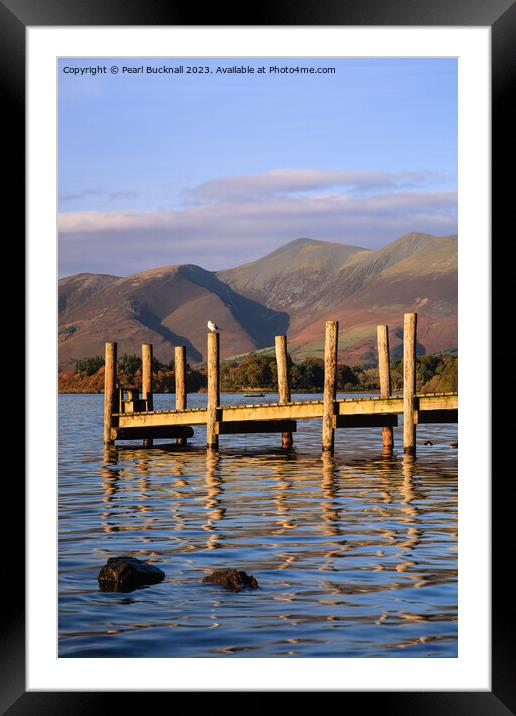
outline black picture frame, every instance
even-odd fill
[[[6,126],[4,136],[11,151],[7,204],[19,219],[13,225],[12,242],[24,247],[23,228],[25,181],[25,28],[34,26],[199,25],[222,25],[475,26],[491,27],[492,38],[492,235],[499,243],[511,224],[509,217],[514,201],[514,181],[505,179],[514,174],[514,130],[516,119],[511,99],[516,82],[516,0],[326,0],[293,3],[279,2],[253,6],[253,16],[245,17],[244,7],[184,5],[165,0],[0,0],[0,77]],[[512,617],[513,592],[504,576],[510,571],[511,561],[503,525],[510,524],[514,502],[514,481],[508,469],[500,472],[492,487],[493,520],[492,537],[492,692],[346,692],[346,707],[350,697],[360,697],[360,709],[375,707],[398,714],[488,714],[494,716],[516,712],[516,672]],[[7,566],[4,574],[3,607],[4,626],[0,650],[1,712],[17,716],[23,714],[85,714],[119,707],[121,694],[109,692],[25,692],[25,616],[22,566],[17,563]],[[24,551],[25,529],[20,519],[3,539],[12,555],[4,555],[4,559],[19,560]],[[24,485],[18,470],[17,479],[10,479],[6,491],[9,505],[18,505],[21,517],[24,500]],[[501,420],[492,439],[492,455],[498,454],[509,445],[509,423]],[[492,330],[501,328],[504,317],[503,304],[493,296]],[[507,361],[506,344],[501,343],[492,353],[492,361]],[[510,266],[501,260],[497,283],[508,283]],[[494,241],[492,254],[493,262],[504,250]],[[133,706],[143,703],[139,694],[131,694]],[[493,389],[492,416],[498,413]]]

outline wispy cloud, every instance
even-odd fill
[[[177,211],[85,211],[61,213],[59,217],[60,249],[60,267],[62,275],[83,271],[96,271],[120,274],[127,274],[160,265],[179,263],[196,263],[213,270],[227,267],[257,258],[291,240],[302,237],[347,243],[375,248],[409,231],[421,231],[438,234],[455,233],[457,228],[457,197],[454,191],[436,191],[423,188],[401,189],[406,184],[424,182],[426,172],[402,172],[398,174],[359,172],[321,172],[313,170],[275,170],[264,174],[241,178],[233,177],[204,183],[191,192],[197,201]],[[333,189],[338,184],[347,188],[346,193]]]
[[[80,191],[59,195],[59,203],[65,203],[84,200],[85,199],[97,198],[103,196],[104,194],[103,190],[99,189],[85,189]]]
[[[73,193],[63,194],[59,196],[59,200],[60,204],[95,199],[103,199],[109,201],[113,201],[131,199],[135,199],[139,197],[141,193],[134,191],[123,191],[109,192],[103,189],[96,188],[89,188]]]
[[[331,222],[337,236],[348,229],[347,220],[358,217],[367,217],[372,221],[395,216],[404,220],[415,213],[445,214],[449,216],[456,204],[456,193],[449,191],[434,192],[403,192],[374,196],[360,197],[332,194],[313,197],[295,197],[273,198],[259,203],[251,202],[204,204],[177,211],[161,212],[121,211],[99,212],[93,211],[61,213],[58,222],[59,230],[62,234],[91,232],[165,230],[174,232],[186,232],[190,237],[194,235],[231,236],[244,230],[252,235],[258,226],[266,226],[268,231],[287,225],[298,234],[302,227],[327,219]]]
[[[268,172],[253,175],[228,177],[204,182],[187,193],[191,198],[202,201],[211,200],[220,201],[252,199],[257,200],[267,196],[319,191],[325,189],[344,187],[351,193],[360,193],[375,190],[414,188],[430,182],[442,180],[442,176],[435,173],[422,171],[418,172],[330,171],[304,169],[275,169]]]

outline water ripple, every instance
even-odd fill
[[[320,454],[320,424],[316,421],[299,422],[293,451],[287,454],[277,446],[279,435],[221,436],[221,453],[205,453],[203,429],[198,429],[187,450],[163,443],[151,449],[128,445],[102,450],[102,395],[63,395],[59,403],[59,656],[64,657],[405,657],[409,656],[454,657],[457,653],[457,452],[449,444],[457,440],[457,426],[421,426],[418,432],[418,460],[381,456],[381,429],[337,431],[335,457]],[[128,594],[99,592],[96,574],[108,557],[127,553],[161,567],[167,576],[163,582]],[[233,593],[201,581],[214,568],[233,566],[256,576],[260,589]],[[157,409],[172,407],[173,396],[154,396]],[[191,406],[202,405],[206,396],[189,396]],[[225,403],[237,404],[240,396],[223,396]],[[395,443],[401,444],[401,429],[396,428]],[[422,446],[430,438],[432,447]]]

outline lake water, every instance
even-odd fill
[[[457,425],[418,426],[418,460],[402,456],[402,428],[396,428],[394,457],[381,457],[381,429],[336,430],[334,457],[321,455],[321,420],[299,421],[292,453],[282,452],[280,434],[221,436],[219,454],[206,454],[204,429],[197,427],[185,451],[163,440],[150,449],[128,444],[103,451],[103,395],[61,395],[59,401],[59,657],[457,657],[457,450],[449,446],[457,440]],[[167,574],[163,582],[127,593],[100,592],[96,575],[108,557],[128,554],[158,566]],[[201,581],[215,568],[234,567],[256,577],[260,589],[235,593]],[[174,395],[155,395],[155,409],[174,408]],[[251,403],[243,395],[222,395],[222,404]],[[190,406],[205,406],[205,394],[187,396]],[[256,401],[277,401],[276,394]],[[292,400],[322,397],[293,395]]]

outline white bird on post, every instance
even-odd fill
[[[210,332],[215,333],[224,329],[222,329],[210,320],[207,323],[208,328]]]

